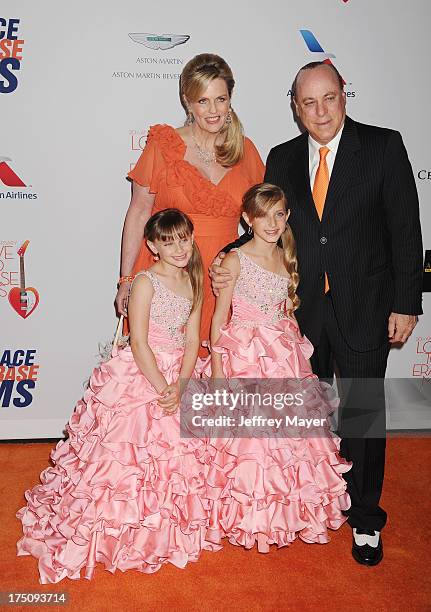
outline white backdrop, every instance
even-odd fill
[[[431,247],[429,128],[429,26],[431,11],[429,0],[347,0],[235,0],[220,0],[210,7],[196,0],[149,3],[134,0],[121,3],[76,1],[70,3],[3,0],[0,12],[0,102],[1,106],[0,161],[0,439],[59,437],[96,360],[98,343],[111,337],[116,323],[113,304],[118,274],[122,223],[130,198],[130,187],[124,175],[138,158],[148,127],[155,123],[183,124],[184,116],[178,97],[178,77],[185,62],[199,52],[217,52],[231,64],[237,83],[232,104],[265,160],[270,147],[298,134],[290,108],[289,88],[295,72],[302,64],[322,56],[309,50],[299,30],[310,30],[326,53],[335,54],[333,61],[346,81],[349,115],[360,121],[395,128],[402,132],[416,178],[420,197],[424,248]],[[424,294],[424,315],[405,348],[391,352],[388,376],[430,378],[431,330],[431,294]],[[25,286],[36,289],[41,299],[30,315],[22,319],[9,301],[9,291],[20,284],[18,247],[30,240],[25,256]],[[155,50],[132,41],[130,33],[190,35],[186,43],[167,50]],[[13,372],[8,368],[16,350],[31,351],[26,364],[35,368]],[[12,62],[6,57],[9,52],[18,57]],[[28,290],[29,299],[34,301],[36,293]],[[4,43],[7,38],[21,43]]]

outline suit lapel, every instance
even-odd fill
[[[296,196],[295,201],[310,214],[311,214],[314,220],[320,223],[314,203],[310,187],[309,168],[308,137],[308,133],[304,133],[298,143],[297,149],[288,165],[288,174],[290,183]]]
[[[355,153],[360,148],[360,144],[356,129],[355,122],[347,116],[339,144],[331,176],[324,208],[322,220],[328,215],[335,205],[340,199],[344,191],[351,181],[351,177],[356,167],[356,158]]]

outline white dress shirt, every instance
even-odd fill
[[[309,135],[308,138],[309,161],[309,165],[310,187],[312,192],[313,190],[314,182],[320,160],[320,155],[319,150],[322,146],[326,146],[330,150],[326,157],[330,179],[336,155],[341,137],[344,126],[344,124],[334,138],[330,142],[325,145],[320,144]]]

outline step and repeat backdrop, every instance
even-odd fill
[[[118,278],[122,224],[130,199],[130,185],[125,178],[144,146],[148,127],[157,122],[180,126],[185,118],[178,96],[179,77],[184,64],[197,53],[214,52],[226,58],[236,78],[233,105],[264,159],[272,146],[299,134],[292,115],[290,85],[298,68],[309,61],[328,59],[336,65],[346,83],[348,115],[360,121],[398,129],[402,134],[410,157],[420,198],[425,269],[431,269],[431,195],[429,43],[430,0],[270,0],[264,3],[253,0],[220,0],[211,8],[196,0],[149,3],[133,0],[121,3],[76,1],[67,3],[4,0],[0,12],[0,439],[59,437],[97,360],[98,345],[111,339],[117,324],[113,304]],[[431,387],[431,283],[424,271],[424,314],[407,345],[390,353],[388,377],[415,379]]]

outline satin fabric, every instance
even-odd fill
[[[208,457],[204,440],[179,438],[179,415],[165,416],[157,404],[158,395],[136,365],[129,347],[120,350],[114,349],[111,359],[94,370],[83,399],[79,401],[67,427],[69,438],[59,443],[51,455],[53,467],[48,467],[41,475],[41,484],[26,492],[27,505],[16,514],[22,522],[24,536],[18,541],[18,555],[32,555],[39,558],[40,583],[55,583],[65,578],[78,579],[83,568],[85,577],[90,579],[98,561],[110,571],[134,569],[146,573],[152,573],[168,562],[182,569],[190,561],[196,561],[201,550],[219,550],[219,546],[206,540],[208,518],[205,481]],[[182,347],[155,351],[156,360],[168,383],[177,379],[183,353]],[[153,322],[150,327],[152,344],[170,345],[169,335]]]
[[[338,529],[347,519],[342,513],[351,506],[342,474],[350,470],[351,464],[339,456],[340,439],[328,430],[325,436],[319,429],[319,437],[311,437],[299,428],[292,438],[292,429],[283,437],[229,437],[210,440],[213,454],[207,479],[207,497],[212,500],[209,539],[218,544],[224,536],[233,544],[250,548],[257,544],[259,552],[268,552],[270,545],[287,546],[298,537],[309,543],[325,543],[329,541],[328,529]],[[305,405],[294,412],[300,417],[327,418],[337,404],[328,385],[322,385],[312,373],[308,360],[314,349],[306,337],[301,336],[297,323],[291,318],[277,318],[286,304],[277,304],[264,310],[238,294],[234,294],[232,320],[221,329],[220,337],[210,350],[222,354],[223,370],[227,378],[285,379],[285,385],[301,384],[307,389]],[[203,376],[211,376],[211,364],[209,358],[202,366]]]

